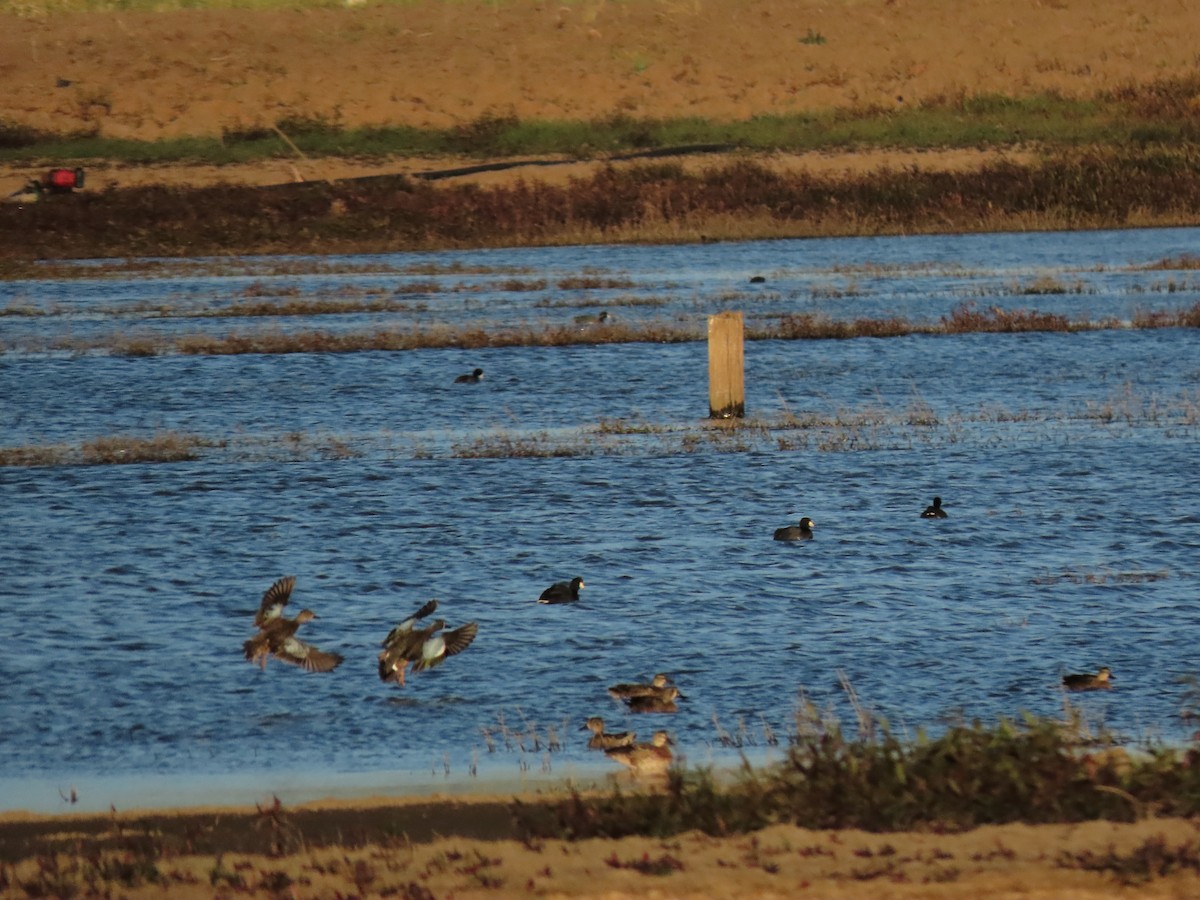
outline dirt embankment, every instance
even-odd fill
[[[12,815],[0,817],[0,896],[52,896],[74,885],[101,892],[106,886],[127,897],[277,897],[396,896],[414,898],[499,898],[524,895],[566,898],[862,898],[907,900],[975,898],[1074,900],[1200,896],[1195,825],[1184,820],[1150,820],[1129,824],[1101,822],[1045,826],[987,826],[963,834],[815,831],[780,825],[749,835],[716,838],[693,832],[666,839],[513,840],[506,799],[408,803],[380,798],[349,803],[328,801],[291,809],[166,811],[80,818]]]
[[[406,125],[443,127],[469,124],[483,117],[514,115],[523,119],[590,119],[611,116],[736,118],[868,105],[893,109],[939,96],[1052,91],[1079,97],[1123,84],[1196,73],[1195,10],[1178,0],[1072,2],[1067,0],[743,0],[584,0],[568,3],[419,0],[311,10],[191,10],[150,13],[121,12],[25,18],[0,15],[0,72],[4,86],[0,120],[56,133],[92,129],[105,136],[148,140],[260,128],[291,119],[316,119],[344,126]],[[251,183],[436,168],[440,163],[309,163],[300,159],[241,167],[122,167],[104,171],[98,184],[247,182]],[[985,153],[882,158],[893,165],[974,165]],[[810,156],[783,160],[783,166],[859,168],[881,158]],[[569,169],[545,168],[522,177],[564,178]],[[492,181],[513,177],[513,171],[486,176]]]

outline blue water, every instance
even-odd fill
[[[554,773],[586,776],[616,768],[584,749],[583,717],[602,714],[612,729],[669,730],[692,763],[736,760],[719,728],[765,755],[772,736],[786,742],[801,697],[855,727],[843,677],[864,705],[907,734],[964,719],[1062,713],[1061,673],[1112,666],[1116,690],[1070,698],[1092,725],[1134,740],[1186,741],[1198,637],[1200,356],[1192,329],[749,343],[746,349],[747,404],[751,422],[813,421],[809,427],[756,429],[723,438],[708,429],[704,343],[264,356],[119,358],[94,349],[54,350],[57,341],[135,334],[572,322],[580,313],[695,324],[725,308],[765,317],[793,312],[935,320],[962,302],[1125,320],[1138,310],[1187,308],[1200,301],[1200,272],[1145,269],[1200,248],[1200,229],[1100,233],[918,237],[656,247],[596,247],[331,258],[320,275],[303,275],[303,261],[243,260],[238,271],[0,283],[0,309],[40,312],[0,317],[0,446],[78,444],[100,436],[175,431],[224,442],[186,463],[0,468],[0,603],[9,642],[0,658],[0,808],[62,808],[58,790],[78,787],[82,804],[126,806],[138,786],[156,785],[160,801],[212,796],[219,783],[245,792],[302,778],[318,795],[346,782],[415,790]],[[274,661],[261,673],[240,656],[261,593],[282,574],[298,575],[293,603],[319,613],[301,635],[347,659],[333,674],[312,675]],[[475,619],[480,636],[466,652],[398,687],[378,681],[374,656],[387,629],[433,596],[451,626]],[[405,280],[438,283],[412,312],[252,320],[197,316],[253,295],[316,298],[395,289]],[[631,716],[605,694],[606,685],[669,671],[687,696],[673,716]],[[470,449],[508,438],[562,445],[569,456],[480,458]],[[545,585],[577,575],[587,582],[580,605],[548,608],[534,602]],[[800,546],[773,542],[772,530],[804,514],[816,520],[817,539]],[[658,429],[651,435],[603,436],[596,426],[615,420]],[[1072,286],[1069,294],[1030,295],[1024,287],[1042,277]],[[557,282],[583,273],[625,287],[561,288]],[[934,493],[944,498],[949,520],[917,518]],[[488,373],[477,387],[451,383],[478,364]]]

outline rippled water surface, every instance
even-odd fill
[[[1200,270],[1154,264],[1197,252],[1200,230],[1177,230],[465,252],[309,261],[250,260],[158,276],[0,282],[0,447],[76,445],[109,435],[190,434],[214,443],[189,462],[0,468],[0,602],[10,639],[0,659],[0,806],[54,808],[60,788],[79,787],[82,803],[124,805],[102,785],[225,783],[250,793],[300,778],[440,788],[492,777],[606,772],[577,731],[586,715],[603,714],[611,728],[670,729],[690,762],[729,761],[732,741],[760,749],[790,733],[799,693],[851,721],[840,673],[867,707],[909,732],[964,718],[1061,713],[1060,674],[1111,665],[1118,688],[1072,699],[1090,718],[1130,738],[1184,739],[1198,637],[1200,354],[1191,328],[747,343],[748,427],[732,433],[708,425],[704,343],[230,356],[112,356],[104,341],[169,334],[570,324],[607,309],[617,321],[695,323],[728,308],[765,320],[791,313],[936,321],[964,302],[1126,322],[1139,312],[1187,308],[1200,301]],[[321,616],[301,633],[347,659],[335,673],[317,676],[274,662],[260,672],[240,656],[261,593],[282,574],[298,575],[293,602]],[[465,653],[399,687],[378,681],[374,657],[387,628],[433,596],[450,624],[478,620],[479,638]],[[631,716],[605,694],[606,685],[669,671],[687,695],[675,716]],[[239,304],[333,297],[390,297],[389,311],[234,319],[213,313]],[[545,585],[576,575],[587,582],[579,605],[547,608],[534,602]],[[798,546],[771,541],[772,530],[804,515],[817,520],[817,539]],[[947,521],[917,517],[934,493],[945,498]],[[453,385],[453,376],[480,365],[487,373],[481,385]]]

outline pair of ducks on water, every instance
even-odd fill
[[[797,525],[786,526],[776,529],[774,533],[774,540],[781,541],[796,541],[811,540],[814,536],[812,528],[816,524],[810,517],[802,517]],[[949,517],[942,506],[942,501],[940,497],[935,496],[931,505],[927,506],[920,516],[922,518],[933,518],[944,519]]]
[[[345,660],[341,654],[325,651],[296,637],[299,626],[318,617],[310,609],[302,609],[292,620],[282,615],[295,585],[296,576],[287,576],[276,581],[263,595],[255,621],[259,633],[244,643],[244,658],[264,668],[270,655],[314,673],[331,671]],[[444,619],[437,619],[427,626],[418,627],[418,623],[437,610],[438,600],[430,600],[415,613],[394,627],[382,642],[383,649],[378,656],[380,680],[405,684],[405,674],[410,665],[415,672],[431,668],[466,649],[476,637],[478,625],[473,621],[446,632]]]
[[[581,730],[591,731],[588,748],[603,750],[607,757],[627,767],[637,776],[659,776],[666,773],[673,759],[670,734],[663,730],[656,731],[649,743],[636,743],[636,734],[632,732],[604,732],[604,719],[597,715],[587,719]],[[675,700],[683,697],[677,687],[671,684],[667,675],[659,673],[648,683],[625,683],[614,685],[608,689],[609,695],[626,703],[629,710],[635,712],[676,712]]]

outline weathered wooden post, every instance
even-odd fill
[[[721,418],[744,417],[745,411],[744,392],[744,361],[743,314],[739,312],[726,312],[708,317],[710,418]]]

